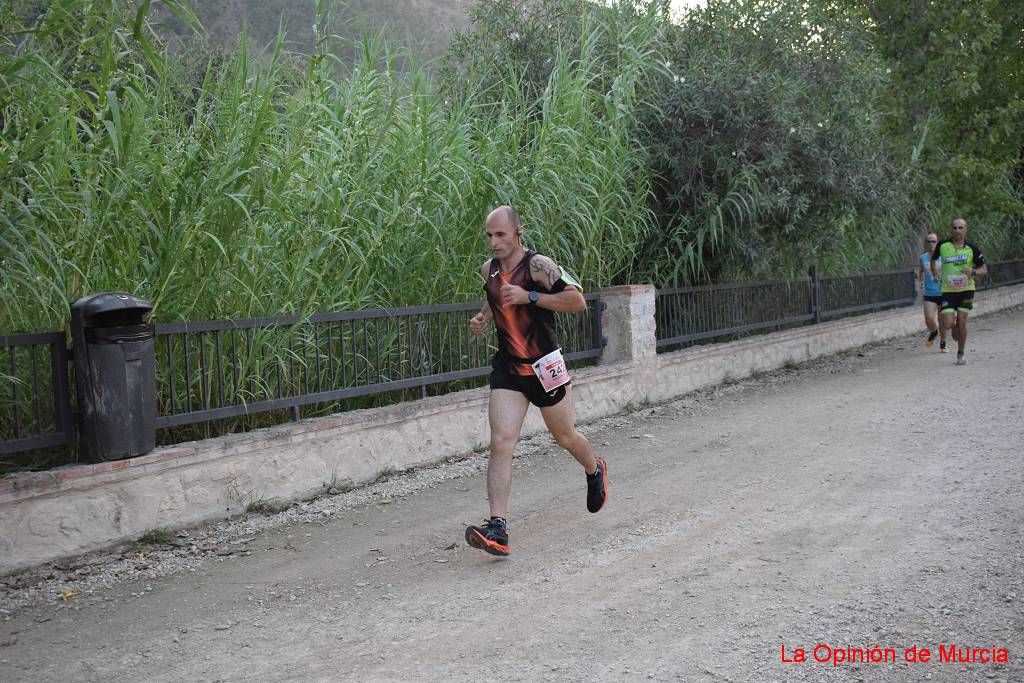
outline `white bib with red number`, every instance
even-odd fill
[[[535,362],[532,366],[535,373],[542,385],[545,392],[550,392],[567,383],[571,379],[568,372],[560,349],[556,349]]]
[[[962,289],[968,287],[968,276],[960,274],[962,275],[950,275],[947,279],[949,287],[956,289]]]

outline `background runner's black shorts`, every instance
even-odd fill
[[[941,295],[936,295],[934,296],[924,296],[924,301],[940,305],[942,304],[943,299]]]
[[[940,305],[941,311],[954,311],[967,312],[972,310],[974,294],[974,290],[966,290],[957,292],[947,292],[942,295],[942,302]]]
[[[521,392],[534,405],[542,408],[556,405],[565,397],[568,383],[559,387],[552,392],[545,392],[540,381],[535,375],[525,376],[511,372],[501,363],[496,361],[492,363],[492,371],[490,375],[490,389],[505,389]]]

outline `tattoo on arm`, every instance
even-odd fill
[[[530,264],[531,275],[536,280],[539,273],[544,275],[542,282],[549,290],[561,277],[561,271],[551,258],[538,255],[531,259]]]

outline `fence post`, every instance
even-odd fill
[[[809,271],[811,294],[811,314],[813,318],[813,323],[817,324],[821,322],[821,282],[818,264],[819,263],[815,262],[810,266]]]
[[[59,430],[67,435],[67,443],[73,444],[75,425],[72,414],[69,379],[69,366],[71,359],[68,349],[66,336],[62,341],[56,342],[51,346],[52,379],[54,391],[54,412],[56,424]]]
[[[601,300],[605,305],[600,313],[602,319],[601,330],[607,341],[602,350],[600,363],[605,364],[626,361],[643,363],[654,359],[656,354],[655,309],[656,289],[650,285],[622,285],[599,290]]]

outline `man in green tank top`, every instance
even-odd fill
[[[981,249],[967,239],[967,221],[959,216],[951,222],[952,232],[950,237],[938,243],[932,255],[932,273],[941,283],[942,301],[940,305],[941,323],[944,332],[951,329],[958,346],[956,365],[966,365],[967,318],[972,309],[975,290],[975,278],[987,274],[987,268]]]

